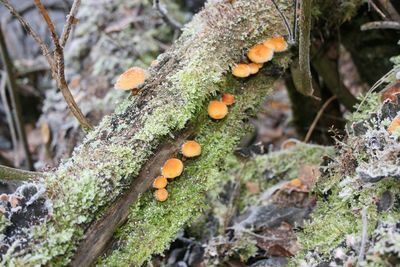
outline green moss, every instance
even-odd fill
[[[198,158],[186,161],[183,175],[168,185],[169,197],[166,202],[160,203],[154,200],[151,192],[145,193],[131,209],[128,223],[119,231],[121,247],[113,252],[109,257],[100,261],[99,266],[121,266],[128,265],[139,266],[154,253],[162,253],[175,235],[185,225],[200,215],[207,207],[205,201],[205,193],[220,182],[221,172],[225,170],[225,159],[231,152],[247,128],[244,125],[243,119],[248,116],[244,111],[249,108],[258,106],[261,100],[256,93],[264,94],[271,88],[273,80],[261,77],[249,81],[242,95],[237,95],[236,104],[231,108],[227,118],[221,121],[212,121],[207,117],[205,107],[193,125],[198,121],[207,121],[202,123],[195,139],[202,145],[202,155]]]
[[[376,111],[380,105],[380,94],[378,93],[369,93],[371,94],[362,95],[357,98],[361,101],[361,102],[355,106],[356,111],[347,115],[346,118],[349,122],[356,122],[367,119],[369,117],[371,113]]]

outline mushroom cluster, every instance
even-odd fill
[[[211,100],[208,106],[208,114],[212,119],[219,120],[225,118],[228,113],[228,106],[234,104],[235,100],[233,95],[229,93],[224,93],[220,100]]]
[[[257,73],[263,64],[271,60],[276,52],[282,52],[287,50],[288,46],[287,42],[285,41],[283,37],[278,35],[272,38],[269,38],[262,43],[254,45],[253,47],[248,50],[247,56],[252,63],[247,64],[243,63],[237,64],[232,70],[232,74],[237,77],[244,78]]]
[[[154,194],[156,200],[162,202],[168,199],[168,192],[166,188],[168,184],[168,179],[172,180],[178,177],[182,174],[184,167],[182,160],[175,158],[171,158],[166,161],[161,169],[161,175],[155,178],[153,182],[153,186],[156,190]],[[181,152],[184,158],[191,158],[199,156],[201,153],[201,148],[200,144],[194,141],[186,141],[181,148]]]

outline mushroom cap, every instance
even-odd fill
[[[136,67],[132,67],[127,70],[119,76],[114,86],[116,88],[114,89],[123,90],[130,90],[136,88],[141,85],[142,85],[145,79],[145,72],[142,68]]]
[[[274,49],[275,52],[282,52],[288,49],[288,45],[284,38],[283,37],[278,35],[272,38],[267,39],[263,44],[265,46]]]
[[[227,115],[228,111],[227,105],[223,102],[219,101],[211,101],[208,106],[208,114],[211,118],[219,120],[220,119],[222,119]]]
[[[166,199],[167,201],[168,195],[168,191],[164,188],[156,190],[154,194],[156,199],[157,200],[161,202],[165,201]]]
[[[273,56],[274,52],[274,49],[266,46],[262,44],[259,44],[255,45],[251,48],[250,49],[247,55],[250,60],[255,63],[264,63],[271,60]]]
[[[397,115],[392,121],[389,126],[387,130],[390,134],[393,134],[400,126],[400,115]]]
[[[255,63],[251,63],[247,65],[250,67],[250,73],[252,74],[256,74],[259,70],[262,67],[259,67],[263,65],[261,64]]]
[[[250,67],[246,64],[237,64],[232,70],[232,74],[237,77],[243,78],[247,77],[251,74]]]
[[[153,182],[153,187],[157,189],[161,189],[166,187],[168,183],[167,179],[163,176],[158,176]]]
[[[234,95],[233,95],[229,93],[224,93],[221,98],[221,101],[227,105],[228,106],[234,104],[235,100]]]
[[[166,178],[170,178],[171,179],[177,177],[181,175],[183,171],[183,166],[184,168],[182,161],[176,158],[172,158],[167,160],[161,170],[162,171],[162,175]]]
[[[183,155],[188,158],[199,156],[201,153],[201,148],[200,144],[194,141],[187,141],[182,145],[182,149],[181,150]]]
[[[300,187],[302,185],[302,181],[299,179],[297,178],[292,180],[289,182],[289,185],[292,187]]]

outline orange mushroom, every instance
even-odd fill
[[[199,156],[201,153],[201,148],[200,144],[194,141],[187,141],[182,145],[182,149],[181,150],[183,155],[188,158]]]
[[[258,45],[254,45],[249,51],[247,55],[250,60],[255,63],[264,63],[271,60],[273,56],[274,52],[274,49],[263,45],[264,44],[256,44]]]
[[[301,187],[302,183],[303,182],[299,179],[297,178],[292,180],[287,184],[291,187]]]
[[[145,71],[141,68],[137,67],[133,67],[131,68],[130,68],[120,75],[115,84],[114,87],[119,90],[129,90],[134,89],[142,85],[145,79]]]
[[[228,106],[234,104],[235,100],[234,95],[233,95],[229,93],[224,93],[221,98],[221,101],[227,105]]]
[[[211,101],[208,106],[208,114],[211,118],[219,120],[220,119],[222,119],[227,115],[228,111],[227,105],[223,102],[219,101]]]
[[[249,65],[251,74],[256,74],[262,66],[264,64],[254,63],[250,63]]]
[[[155,195],[156,200],[160,201],[161,202],[165,201],[166,199],[167,201],[168,195],[168,191],[164,188],[156,190],[154,195]]]
[[[272,38],[267,39],[263,44],[265,46],[269,48],[274,49],[275,52],[282,52],[288,49],[288,45],[284,39],[283,37],[278,35]]]
[[[156,178],[155,179],[153,183],[153,187],[157,189],[161,189],[166,187],[168,183],[167,179],[163,176],[159,176]]]
[[[171,158],[164,163],[164,165],[161,170],[162,171],[162,175],[166,178],[168,178],[172,179],[181,175],[183,171],[183,164],[181,160],[175,158]]]
[[[387,130],[390,134],[393,134],[400,126],[400,115],[397,115],[393,120],[389,126]]]
[[[232,70],[232,74],[237,77],[243,78],[248,77],[251,73],[250,67],[246,64],[237,64]]]

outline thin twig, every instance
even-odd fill
[[[361,212],[362,220],[362,233],[361,242],[360,251],[357,262],[357,266],[361,266],[361,262],[363,262],[365,253],[366,245],[368,237],[368,231],[367,233],[368,227],[367,214],[367,210],[364,206]]]
[[[25,155],[26,165],[29,170],[33,170],[33,164],[32,162],[28,144],[25,130],[22,116],[21,105],[19,101],[19,98],[17,94],[17,88],[14,75],[12,63],[8,53],[3,33],[0,26],[0,50],[1,58],[3,62],[6,72],[7,81],[11,103],[14,120],[19,139],[20,141]]]
[[[167,11],[165,8],[160,5],[160,1],[158,0],[153,0],[153,8],[154,8],[158,11],[162,18],[164,22],[171,26],[173,28],[177,30],[181,31],[181,30],[183,26],[178,22],[168,16]]]
[[[75,24],[76,20],[76,15],[80,6],[81,1],[79,0],[74,0],[69,15],[67,16],[67,20],[65,25],[64,26],[63,31],[61,35],[60,44],[63,48],[64,47],[69,37],[72,27]]]
[[[318,112],[311,125],[308,131],[304,140],[304,143],[306,143],[309,141],[312,134],[318,122],[326,108],[328,107],[331,102],[337,98],[335,95],[331,97],[324,103],[324,104]]]
[[[386,15],[385,15],[373,1],[374,0],[369,0],[368,3],[369,5],[373,7],[373,8],[383,19],[387,19]]]
[[[370,22],[366,23],[361,26],[361,31],[363,31],[375,29],[389,29],[400,30],[400,24],[399,22],[391,21],[373,21],[375,22]]]
[[[41,38],[38,33],[34,30],[33,29],[17,11],[11,4],[8,0],[0,0],[1,3],[3,3],[5,7],[9,10],[11,14],[15,16],[18,20],[27,33],[31,35],[33,38],[38,44],[43,54],[46,58],[52,68],[56,66],[50,50],[45,43]]]
[[[312,79],[310,65],[310,41],[311,19],[311,0],[302,0],[301,3],[300,29],[299,46],[299,69],[300,73],[301,89],[300,93],[305,94],[303,95],[311,96],[313,93]]]
[[[293,24],[293,41],[296,42],[297,40],[298,23],[298,16],[299,4],[299,0],[294,0],[294,12],[293,19],[294,17]]]
[[[47,175],[44,173],[34,172],[30,171],[22,170],[9,167],[2,165],[0,165],[0,180],[15,180],[24,181],[33,179],[37,177],[41,177]]]
[[[288,42],[292,44],[294,43],[294,39],[292,31],[289,23],[285,15],[280,9],[279,7],[274,0],[272,0],[272,2],[277,10],[281,18],[284,23],[285,27],[288,32]]]
[[[5,110],[7,122],[9,127],[11,138],[12,144],[14,151],[14,166],[18,166],[19,159],[18,157],[17,148],[18,146],[17,137],[15,124],[13,119],[11,109],[8,102],[6,92],[6,73],[2,71],[2,77],[0,81],[0,100],[2,103]]]

